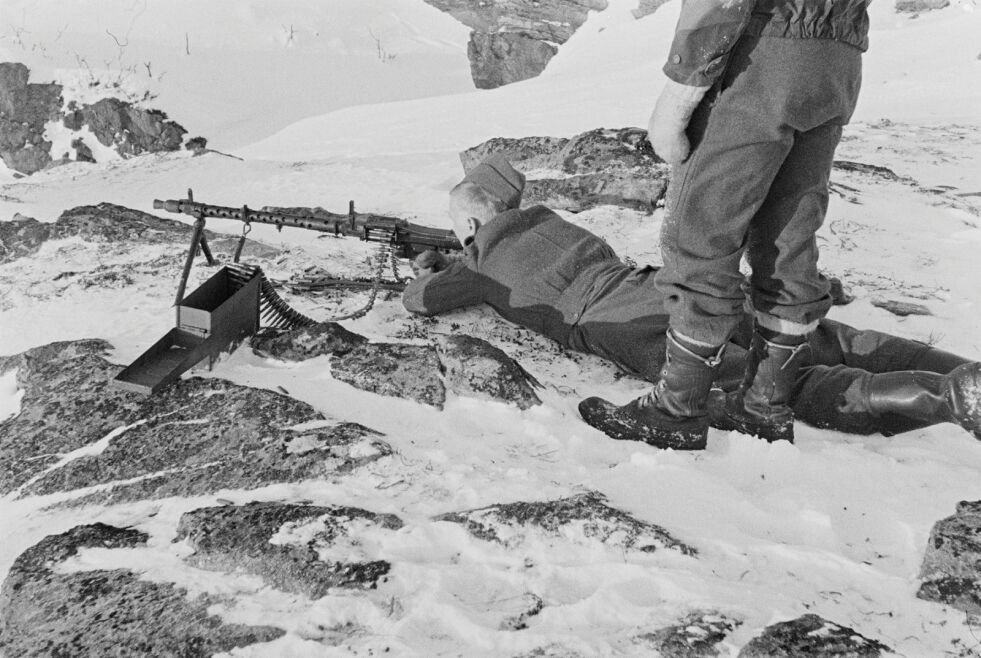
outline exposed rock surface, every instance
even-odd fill
[[[949,0],[896,0],[895,7],[897,12],[902,13],[917,13],[945,8],[950,4]]]
[[[19,415],[0,423],[0,494],[20,489],[20,495],[38,495],[76,491],[97,485],[111,485],[74,502],[108,502],[209,493],[225,488],[252,488],[275,482],[292,482],[349,470],[390,453],[390,447],[378,438],[380,434],[358,424],[332,422],[307,404],[271,391],[240,386],[218,379],[193,378],[180,381],[153,397],[144,397],[111,388],[110,381],[121,368],[107,361],[104,355],[110,347],[104,340],[87,340],[51,344],[0,360],[0,374],[16,367],[18,387],[24,391]],[[291,427],[317,420],[318,425],[298,431]],[[91,449],[71,459],[69,453],[87,447]]]
[[[80,131],[87,126],[102,145],[109,147],[125,157],[147,152],[173,151],[180,148],[185,130],[179,124],[168,120],[163,112],[138,108],[127,102],[112,98],[106,98],[63,113],[62,85],[29,83],[30,70],[22,63],[0,63],[0,159],[11,169],[26,174],[31,174],[63,159],[86,161],[96,161],[91,149],[82,136],[72,142],[76,154],[51,153],[52,143],[44,139],[45,126],[48,122],[61,120],[69,130]]]
[[[928,307],[922,304],[889,299],[873,298],[869,302],[874,306],[883,309],[898,316],[905,317],[912,315],[921,315],[928,316],[933,314]]]
[[[505,32],[488,34],[475,31],[470,36],[467,53],[471,64],[471,74],[477,88],[486,89],[495,88],[526,79],[535,77],[543,71],[550,60],[558,51],[557,47],[548,42],[523,33]]]
[[[513,403],[521,409],[527,409],[542,404],[534,389],[542,386],[515,361],[501,350],[481,339],[465,335],[441,336],[437,346],[439,358],[448,388],[458,395]]]
[[[697,555],[696,549],[681,542],[657,525],[636,519],[621,510],[609,506],[601,493],[590,492],[563,499],[539,502],[517,502],[440,515],[435,520],[462,524],[470,534],[480,539],[500,543],[508,547],[517,546],[524,542],[526,534],[537,531],[550,536],[569,535],[568,530],[574,527],[580,528],[584,539],[597,541],[626,549],[650,552],[665,548],[679,551],[686,555]]]
[[[957,506],[956,513],[936,523],[932,529],[922,564],[920,576],[924,581],[917,594],[919,598],[943,603],[975,615],[981,614],[981,501],[962,501]]]
[[[0,221],[0,264],[35,254],[45,241],[75,237],[97,243],[111,243],[122,249],[132,243],[152,244],[182,242],[189,240],[192,228],[187,224],[109,203],[102,203],[92,206],[81,206],[67,210],[54,222],[41,222],[33,218],[16,215],[12,221]],[[206,230],[208,240],[220,240],[216,234]]]
[[[568,138],[547,137],[495,138],[460,153],[465,173],[491,154],[502,154],[519,170],[528,176],[522,206],[541,204],[553,208],[577,212],[601,205],[612,205],[650,212],[666,192],[669,166],[655,154],[647,138],[647,131],[639,128],[617,129],[597,129]]]
[[[383,395],[408,399],[442,409],[446,399],[446,391],[440,375],[439,363],[435,349],[429,346],[422,346],[387,343],[377,343],[360,346],[333,360],[331,366],[332,376],[359,389]]]
[[[694,612],[678,623],[641,636],[640,639],[654,648],[662,658],[713,658],[722,654],[717,645],[741,623],[715,612]]]
[[[273,640],[285,633],[275,627],[228,624],[208,612],[209,600],[189,600],[186,590],[172,585],[141,580],[139,574],[127,569],[62,572],[58,568],[84,548],[133,549],[145,544],[147,537],[143,532],[100,524],[77,527],[63,534],[49,536],[19,556],[11,568],[0,590],[0,654],[7,656],[100,656],[121,655],[205,657],[235,648]]]
[[[365,337],[345,329],[336,323],[325,323],[293,330],[272,332],[252,338],[252,346],[260,354],[288,360],[298,360],[331,354],[331,372],[335,378],[360,389],[388,396],[408,399],[442,409],[445,403],[447,388],[457,395],[512,403],[524,410],[542,403],[534,390],[541,385],[515,361],[500,349],[481,339],[464,335],[449,336],[438,339],[436,346],[383,343],[369,343]]]
[[[550,644],[545,646],[536,648],[530,651],[515,654],[512,658],[583,658],[584,654],[560,644]]]
[[[795,658],[801,656],[821,658],[876,658],[890,652],[890,648],[875,640],[867,638],[850,628],[844,627],[814,614],[807,614],[791,621],[776,623],[764,629],[763,633],[749,642],[739,653],[739,658]]]
[[[73,130],[79,130],[88,125],[102,145],[114,148],[121,156],[134,156],[146,152],[176,151],[181,148],[183,136],[187,131],[180,125],[168,120],[167,115],[160,110],[145,110],[115,98],[104,98],[91,105],[86,105],[68,114],[65,118],[65,126]]]
[[[346,329],[336,322],[327,322],[286,331],[278,330],[265,331],[252,337],[250,344],[256,352],[264,356],[293,361],[299,361],[319,356],[342,356],[367,343],[367,338]]]
[[[193,566],[210,570],[248,573],[260,576],[272,587],[317,598],[327,594],[331,588],[373,588],[392,566],[384,560],[340,561],[320,559],[320,550],[345,540],[358,529],[370,527],[393,531],[402,527],[402,521],[393,515],[377,514],[351,507],[299,505],[270,502],[255,502],[242,506],[210,507],[197,509],[182,515],[176,540],[186,539],[195,552],[184,560]],[[285,530],[296,532],[301,541],[272,541]]]
[[[536,76],[540,73],[557,50],[556,46],[566,42],[586,20],[590,10],[602,11],[608,6],[607,0],[537,0],[530,2],[518,0],[425,0],[429,4],[448,13],[472,30],[468,51],[474,83],[479,88],[492,88]]]
[[[662,5],[670,0],[639,0],[638,7],[631,12],[636,19],[639,19],[654,13]]]
[[[0,63],[0,159],[12,170],[29,174],[44,168],[52,162],[50,151],[52,144],[44,139],[45,123],[59,119],[60,114],[62,89],[60,85],[29,83],[29,69],[22,63]]]

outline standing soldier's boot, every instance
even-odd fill
[[[723,347],[713,348],[711,356],[702,356],[686,347],[669,331],[667,335],[666,359],[656,384],[651,392],[620,407],[598,397],[587,398],[580,403],[579,411],[585,421],[614,439],[643,441],[655,447],[688,450],[704,449],[706,445],[708,426],[706,400],[720,364]]]
[[[869,407],[872,414],[881,419],[880,423],[893,434],[943,422],[951,422],[959,425],[981,440],[981,363],[974,362],[961,365],[945,375],[921,371],[907,371],[875,374],[870,378],[868,389]]]
[[[762,335],[758,326],[748,351],[745,375],[739,389],[727,395],[722,413],[713,415],[713,427],[727,431],[736,431],[758,437],[770,442],[781,440],[794,441],[794,416],[789,403],[803,358],[809,347],[804,336],[796,336],[772,333],[768,339]]]

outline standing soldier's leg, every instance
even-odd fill
[[[600,398],[588,398],[579,407],[585,421],[615,438],[632,438],[663,447],[702,448],[705,444],[708,426],[706,401],[721,362],[721,352],[744,315],[743,277],[738,269],[748,229],[793,143],[793,131],[781,119],[786,101],[783,88],[766,89],[764,73],[754,71],[757,36],[742,39],[730,58],[730,72],[705,96],[689,123],[688,135],[694,148],[690,159],[673,170],[662,240],[663,267],[655,277],[670,316],[665,362],[652,393],[619,408]]]

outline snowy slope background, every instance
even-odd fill
[[[892,438],[847,436],[799,425],[797,444],[771,444],[713,430],[706,452],[689,454],[613,442],[580,422],[575,404],[589,394],[626,402],[645,388],[594,358],[571,359],[546,341],[512,329],[484,309],[462,311],[426,324],[408,316],[394,297],[346,326],[375,340],[394,340],[421,328],[433,335],[461,331],[488,339],[506,351],[546,385],[543,406],[528,411],[457,397],[443,411],[361,392],[332,379],[322,358],[294,365],[260,358],[244,347],[221,362],[211,375],[256,387],[283,388],[331,417],[363,423],[385,433],[399,454],[345,479],[222,493],[228,501],[300,500],[357,506],[400,515],[407,527],[347,549],[398,564],[388,583],[369,593],[332,595],[313,601],[264,587],[256,579],[197,571],[181,563],[182,544],[170,544],[179,515],[215,499],[173,499],[67,512],[40,511],[51,499],[0,500],[0,573],[43,536],[94,520],[137,527],[153,535],[147,550],[82,553],[75,569],[129,566],[152,580],[173,581],[195,592],[233,593],[236,603],[216,611],[233,622],[277,624],[290,632],[275,642],[234,651],[235,655],[344,655],[389,647],[398,655],[503,655],[555,644],[588,655],[645,655],[637,634],[675,622],[693,609],[713,609],[743,620],[722,645],[733,653],[770,623],[814,612],[912,656],[981,654],[981,632],[960,612],[914,598],[929,529],[961,500],[981,500],[981,444],[949,424]],[[20,180],[0,170],[0,220],[21,214],[52,222],[67,208],[106,201],[150,212],[153,198],[180,198],[192,186],[197,200],[220,205],[319,205],[342,212],[351,198],[358,207],[446,228],[446,192],[462,175],[457,153],[493,136],[567,135],[598,127],[644,126],[663,79],[660,72],[677,14],[677,0],[638,22],[630,0],[611,0],[609,10],[593,14],[538,78],[490,91],[472,91],[466,54],[467,28],[418,0],[141,2],[4,0],[0,6],[0,61],[24,61],[36,82],[56,80],[80,100],[108,92],[149,101],[218,150],[240,156],[168,154],[95,164],[68,164]],[[914,19],[894,13],[891,2],[872,3],[873,29],[860,105],[838,157],[888,167],[919,186],[839,175],[860,203],[834,195],[822,239],[822,267],[844,279],[857,301],[833,311],[832,318],[929,342],[949,351],[981,357],[981,12],[974,0],[962,0]],[[11,354],[56,340],[101,337],[115,345],[114,360],[127,364],[171,326],[174,280],[140,278],[138,290],[58,289],[50,282],[61,269],[81,269],[127,257],[109,250],[48,244],[33,261],[0,266],[2,280],[23,283],[0,290],[0,353]],[[583,537],[528,537],[518,549],[502,550],[430,519],[436,514],[497,503],[556,498],[587,490],[603,492],[612,505],[664,527],[701,552],[697,560],[667,553],[626,554]],[[568,218],[604,236],[621,255],[656,263],[660,216],[601,207]],[[357,271],[371,250],[358,242],[317,240],[308,232],[256,227],[250,236],[289,250],[294,260],[283,271],[315,263],[334,270]],[[498,630],[497,615],[529,591],[545,600],[545,609],[521,632]],[[877,296],[921,302],[934,314],[901,319],[871,305]],[[314,317],[325,318],[364,302],[354,294],[348,302],[320,307],[314,300],[289,300]],[[0,419],[17,414],[19,396],[11,376],[0,379]],[[333,647],[316,630],[348,622],[365,630]],[[208,228],[236,233],[240,226],[212,219]]]

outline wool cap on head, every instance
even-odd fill
[[[468,173],[461,182],[467,182],[475,184],[502,201],[509,210],[519,207],[525,183],[525,176],[514,169],[503,155],[495,154],[485,159]]]

